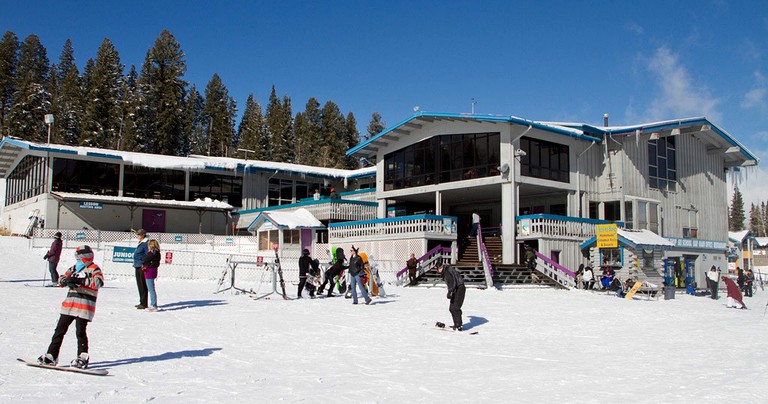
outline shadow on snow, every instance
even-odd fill
[[[191,300],[189,301],[185,301],[170,303],[160,306],[163,311],[171,311],[188,309],[197,307],[214,306],[224,305],[228,303],[222,300]]]
[[[206,349],[180,351],[174,352],[168,352],[157,355],[132,358],[120,359],[112,361],[106,361],[91,363],[88,368],[91,369],[105,368],[132,364],[146,362],[154,362],[193,357],[202,357],[209,356],[215,352],[223,349],[221,348],[204,348]]]

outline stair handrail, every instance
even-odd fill
[[[446,258],[450,259],[451,249],[450,247],[437,246],[426,253],[417,259],[420,264],[417,270],[417,277],[422,275],[426,272],[443,263]],[[408,269],[407,265],[396,273],[397,280],[396,285],[401,286],[409,280],[405,275]]]
[[[481,259],[482,264],[486,281],[486,286],[490,289],[493,285],[493,271],[489,256],[482,235],[482,229],[480,223],[478,223],[476,238],[477,237],[478,254]]]
[[[575,288],[576,284],[575,279],[576,277],[575,273],[537,251],[534,252],[537,258],[537,264],[534,269],[538,272],[546,276],[565,288],[570,289]],[[538,262],[539,260],[543,261],[545,265],[543,265],[543,270],[539,268]]]

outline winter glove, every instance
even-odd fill
[[[71,288],[75,288],[86,283],[86,278],[68,277],[67,279],[66,277],[66,282],[67,286]]]
[[[453,294],[451,294],[453,293],[449,291],[447,294],[447,299],[452,299]]]
[[[47,255],[49,254],[45,254],[43,258],[45,260],[47,260],[49,256]]]

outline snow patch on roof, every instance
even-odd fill
[[[674,247],[675,244],[658,235],[657,234],[645,229],[636,230],[618,229],[617,232],[619,236],[628,240],[636,245],[647,246],[661,246]]]
[[[132,203],[148,205],[176,206],[190,208],[199,208],[216,209],[230,210],[234,207],[227,203],[209,198],[194,200],[196,201],[186,201],[166,200],[111,196],[61,192],[56,192],[52,195],[57,195],[68,200],[78,200],[111,203],[121,203],[125,204]]]

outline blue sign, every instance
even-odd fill
[[[228,244],[233,244],[233,239],[231,237],[227,237],[225,240],[225,243]]]
[[[176,235],[174,239],[175,241],[176,242],[181,242],[183,241],[183,237],[179,235],[177,235],[177,237]]]
[[[128,263],[133,263],[134,253],[136,249],[133,247],[119,247],[115,246],[113,249],[113,255],[112,260],[113,262]]]
[[[79,205],[81,209],[90,209],[101,210],[103,209],[103,205],[101,202],[81,201]]]
[[[75,236],[75,238],[79,240],[80,239],[84,239],[86,238],[86,234],[83,232],[77,232]]]

